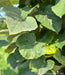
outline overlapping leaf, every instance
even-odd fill
[[[12,35],[13,34],[17,34],[24,31],[31,31],[36,29],[37,27],[37,25],[36,20],[32,17],[30,17],[30,16],[24,19],[22,19],[21,14],[22,16],[20,9],[18,8],[13,7],[9,6],[6,6],[4,9],[4,10],[6,14],[6,16],[7,26],[9,30],[9,34]],[[24,14],[24,16],[25,16],[25,15]]]
[[[29,7],[25,7],[21,9],[21,16],[23,19],[27,17],[27,15],[31,12],[31,8]]]
[[[17,48],[16,51],[8,56],[7,61],[7,62],[11,68],[15,69],[21,65],[21,64],[24,60],[24,59],[20,54]]]
[[[32,59],[37,58],[45,54],[46,53],[46,49],[45,45],[44,47],[45,43],[41,42],[36,43],[36,38],[34,34],[35,33],[28,33],[21,35],[17,40],[17,45],[19,48],[19,52],[20,50],[21,55],[27,59]]]
[[[7,46],[9,43],[8,42],[4,40],[0,40],[0,48],[3,46]]]
[[[36,15],[35,16],[38,21],[45,27],[57,33],[61,30],[61,28],[62,20],[53,13],[51,9],[51,8],[50,4],[49,6],[47,6],[44,12],[42,10],[41,12],[39,11],[40,12]]]
[[[3,34],[0,34],[0,48],[4,46],[6,46],[10,43],[7,41],[7,35]]]
[[[48,44],[51,43],[55,36],[55,33],[51,31],[46,31],[45,35],[41,38],[41,42],[42,41]]]
[[[15,43],[11,43],[13,44],[8,45],[7,49],[5,49],[5,52],[9,53],[16,49],[17,47]]]
[[[61,34],[56,37],[56,42],[57,40],[56,46],[61,49],[62,49],[62,48],[65,44],[65,33],[64,33],[62,34]]]
[[[40,59],[31,60],[30,64],[29,68],[30,67],[31,70],[32,68],[32,71],[37,73],[38,75],[42,75],[46,73],[47,71],[52,69],[54,65],[54,62],[51,60],[49,60],[45,61],[44,58],[38,58]]]
[[[63,65],[65,65],[65,50],[61,51],[58,49],[57,50],[53,57],[60,63]]]
[[[63,68],[65,66],[63,65],[58,65],[58,63],[55,65],[54,66],[53,70],[56,72]]]
[[[55,14],[61,18],[62,18],[62,17],[65,13],[65,0],[57,0],[56,5],[52,6],[52,10]]]
[[[37,75],[35,73],[31,72],[31,70],[29,68],[29,61],[27,61],[23,63],[19,69],[19,75]]]
[[[42,74],[47,75],[56,75],[56,73],[55,73],[53,68],[54,66],[54,61],[46,58],[47,57],[49,58],[51,55],[50,56],[46,54],[54,54],[53,56],[57,61],[63,65],[65,65],[65,53],[64,55],[65,51],[62,48],[65,48],[63,47],[65,44],[65,33],[63,33],[59,35],[57,36],[55,40],[54,40],[56,33],[60,34],[59,33],[61,29],[62,21],[62,19],[60,19],[65,13],[64,4],[65,6],[65,1],[63,0],[56,0],[56,4],[55,6],[49,5],[48,1],[49,2],[51,3],[49,4],[54,4],[53,2],[55,1],[51,0],[44,0],[46,1],[41,0],[41,2],[37,5],[35,7],[35,3],[36,5],[38,1],[34,0],[19,0],[21,1],[17,0],[1,0],[0,3],[0,7],[7,5],[12,5],[12,6],[8,6],[4,7],[4,10],[6,14],[6,19],[7,25],[6,29],[8,26],[9,34],[10,34],[7,39],[9,40],[7,41],[4,36],[3,39],[0,35],[0,47],[5,46],[6,46],[10,43],[7,42],[10,41],[11,43],[6,50],[6,52],[10,53],[11,51],[15,50],[14,53],[10,54],[8,57],[7,61],[10,66],[10,67],[16,69],[17,67],[17,72],[19,68],[19,75],[44,75]],[[18,3],[19,1],[19,7],[23,7],[21,9],[19,8],[12,7],[13,5],[14,4]],[[57,48],[59,48],[63,50],[61,52],[59,49],[56,51]],[[36,30],[36,27],[38,31],[39,32],[35,31],[35,32],[32,30]],[[30,16],[34,16],[36,19],[36,20],[32,17]],[[43,37],[40,41],[40,39],[43,35]],[[0,52],[0,58],[2,57]],[[39,28],[41,29],[40,31],[38,30]],[[33,13],[37,12],[36,14]],[[42,26],[42,27],[39,26],[43,25]],[[36,8],[37,10],[34,9]],[[3,22],[1,25],[2,26]],[[18,50],[19,47],[19,52]],[[55,69],[58,70],[60,69]],[[41,3],[42,1],[42,5]],[[38,22],[36,22],[37,20]],[[38,23],[38,25],[36,24]],[[2,34],[1,32],[0,34]],[[36,37],[35,35],[36,33]],[[40,34],[40,38],[39,36]],[[4,38],[4,42],[3,40]],[[0,65],[1,67],[1,63]],[[38,12],[37,11],[38,9]],[[2,27],[1,28],[2,30]],[[54,42],[55,41],[57,42]],[[3,58],[4,60],[4,57]],[[30,59],[32,60],[29,60]],[[30,70],[31,69],[33,70]]]
[[[22,19],[26,18],[30,13],[33,13],[36,7],[36,6],[32,8],[28,7],[23,7],[21,10],[21,15]]]
[[[43,68],[40,68],[38,72],[38,74],[42,74],[40,75],[44,74],[49,70],[53,69],[54,65],[54,61],[50,60],[46,60],[48,61],[43,65]]]

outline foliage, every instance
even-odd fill
[[[7,62],[11,69],[13,69],[17,74],[22,75],[44,75],[56,75],[56,73],[58,73],[61,68],[65,66],[65,50],[64,52],[65,46],[65,26],[63,25],[65,18],[65,8],[64,10],[65,1],[63,0],[16,0],[1,0],[0,3],[0,7],[4,7],[3,10],[5,12],[6,18],[6,22],[2,21],[2,19],[1,18],[0,29],[0,47],[1,49],[4,45],[6,47],[5,50],[6,53],[9,53],[7,58]],[[14,4],[19,4],[19,7],[14,7]],[[56,71],[55,69],[56,67]]]
[[[4,50],[6,47],[7,46],[0,48],[0,75],[17,75],[14,71],[9,68],[7,62],[7,58],[9,54],[5,53]]]

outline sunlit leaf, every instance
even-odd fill
[[[46,44],[42,42],[38,42],[37,44],[36,39],[36,38],[34,34],[35,33],[27,33],[22,35],[17,39],[17,43],[16,41],[18,48],[19,46],[19,50],[21,54],[21,55],[27,59],[32,59],[37,58],[45,54],[46,52],[46,47],[44,45]]]
[[[37,20],[38,21],[45,27],[50,30],[54,31],[54,32],[58,33],[61,29],[62,20],[53,13],[51,9],[51,8],[50,4],[49,6],[47,6],[45,10],[44,9],[44,13],[43,11],[38,11],[40,12],[36,15],[35,16]]]
[[[12,35],[13,34],[17,34],[24,31],[31,31],[36,29],[37,28],[37,24],[35,19],[32,17],[30,17],[30,16],[24,19],[22,19],[21,14],[22,16],[21,11],[19,8],[12,7],[10,6],[6,6],[4,9],[4,10],[6,14],[6,16],[7,26],[9,30],[9,34]],[[24,14],[24,16],[25,16],[25,15]]]

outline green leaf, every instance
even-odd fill
[[[46,60],[48,61],[43,65],[43,68],[40,68],[38,72],[38,74],[42,74],[40,75],[44,74],[49,70],[53,69],[54,65],[54,61],[50,60]]]
[[[18,4],[19,2],[19,0],[0,0],[0,7],[2,7],[8,5]]]
[[[5,48],[5,52],[9,53],[16,49],[17,47],[15,43],[10,44],[7,48],[6,50]]]
[[[12,43],[16,42],[17,39],[20,35],[26,33],[24,32],[20,34],[10,35],[7,37],[7,40]]]
[[[19,74],[13,71],[13,70],[8,67],[6,69],[2,69],[0,73],[2,75],[17,75]]]
[[[53,70],[56,72],[63,68],[65,66],[63,65],[57,65],[59,64],[55,65],[54,66]]]
[[[29,64],[29,68],[32,69],[33,72],[37,73],[39,71],[37,70],[43,67],[43,64],[45,64],[45,57],[43,56],[37,59],[31,60]]]
[[[23,19],[27,17],[28,15],[28,13],[29,15],[32,11],[30,7],[23,7],[21,10],[21,16]]]
[[[46,47],[44,45],[46,44],[42,42],[38,42],[37,44],[36,39],[36,38],[34,34],[35,33],[27,33],[22,35],[17,39],[17,43],[16,41],[18,48],[19,46],[19,50],[22,56],[27,59],[32,59],[37,58],[45,54],[46,52]]]
[[[34,43],[36,40],[35,34],[33,33],[24,33],[26,34],[21,34],[23,35],[19,36],[16,42],[19,47],[20,45],[20,49],[21,48],[25,48],[26,44],[28,47],[29,45],[34,44]],[[21,46],[22,46],[23,47],[21,47]],[[26,48],[27,48],[27,47],[26,46]]]
[[[0,40],[0,48],[3,46],[7,46],[9,43],[8,42],[4,40]]]
[[[32,71],[37,73],[38,75],[42,75],[46,73],[47,71],[52,69],[54,66],[54,61],[50,60],[45,61],[45,59],[43,58],[37,58],[39,59],[31,60],[30,65],[29,66],[31,70],[32,68]]]
[[[56,38],[56,46],[61,49],[62,49],[62,48],[65,44],[65,33],[61,34],[59,34]]]
[[[15,35],[9,35],[7,38],[8,41],[11,42],[16,42],[17,39],[19,35],[17,34]]]
[[[43,75],[56,75],[55,71],[51,70],[50,70],[45,74]]]
[[[4,9],[4,10],[6,14],[7,28],[8,26],[9,32],[10,35],[17,34],[24,31],[31,31],[36,29],[37,27],[37,25],[36,20],[32,17],[30,17],[30,16],[24,19],[22,19],[21,14],[21,10],[18,8],[13,7],[9,6],[6,6]]]
[[[53,57],[60,63],[63,65],[65,65],[65,50],[60,51],[58,48],[57,50]]]
[[[6,45],[10,44],[7,40],[7,36],[9,35],[4,34],[0,34],[0,48],[4,46],[8,46]]]
[[[45,34],[41,39],[40,41],[42,41],[48,44],[51,43],[55,36],[55,33],[51,31],[47,30]]]
[[[62,18],[62,17],[65,13],[65,0],[57,0],[57,5],[56,3],[53,7],[52,5],[52,10],[55,14],[61,18]]]
[[[34,11],[37,6],[37,5],[32,8],[28,7],[23,7],[21,10],[21,15],[22,19],[26,18],[29,14],[34,12]]]
[[[31,72],[31,70],[29,68],[29,61],[27,61],[23,63],[19,69],[19,75],[37,75],[35,73]]]
[[[24,60],[24,59],[20,54],[17,48],[14,53],[10,54],[7,59],[7,62],[10,67],[14,69],[15,69],[21,65],[21,64]]]
[[[35,15],[36,18],[42,25],[50,30],[54,31],[54,32],[58,33],[61,29],[62,20],[53,13],[51,9],[51,5],[47,6],[45,10],[44,9],[44,13],[43,11],[39,11],[37,15]]]

